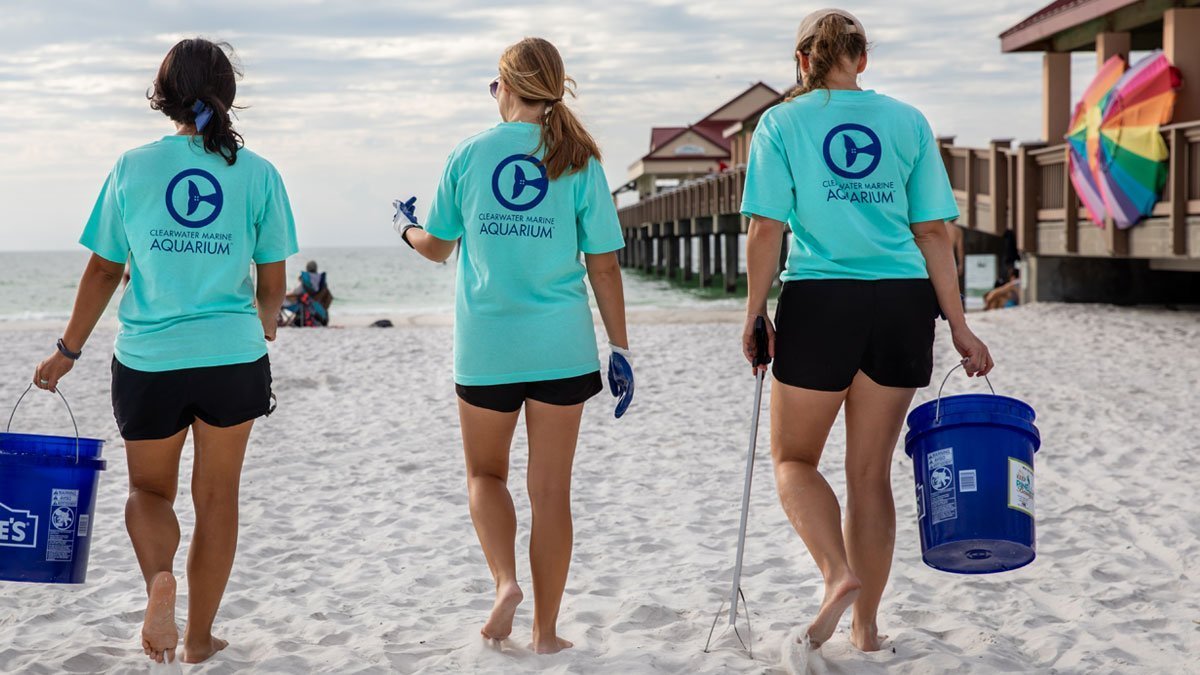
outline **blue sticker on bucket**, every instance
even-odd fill
[[[954,488],[954,471],[953,448],[948,448],[930,452],[927,456],[927,468],[929,477],[931,522],[935,524],[957,518],[957,503],[956,492]]]
[[[51,527],[48,529],[46,547],[46,562],[69,562],[73,560],[75,537],[76,516],[78,505],[78,490],[52,489],[50,520]]]

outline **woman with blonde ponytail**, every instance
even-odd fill
[[[815,649],[832,637],[845,610],[852,609],[850,641],[862,651],[880,650],[884,638],[877,628],[877,612],[890,572],[895,537],[895,511],[890,480],[891,457],[915,389],[930,384],[935,321],[940,312],[948,320],[954,343],[969,375],[985,375],[994,367],[986,345],[968,329],[960,299],[956,268],[944,221],[957,217],[957,207],[930,126],[918,109],[858,86],[858,76],[867,66],[867,37],[862,23],[849,12],[830,8],[811,13],[801,22],[795,46],[798,85],[784,102],[765,112],[753,136],[742,205],[743,214],[751,219],[747,247],[749,290],[743,349],[753,364],[755,320],[766,319],[772,365],[771,440],[778,491],[784,510],[811,553],[825,581],[824,598],[804,638]],[[845,409],[847,504],[844,532],[839,501],[817,468],[828,436],[843,405]],[[767,316],[767,301],[785,232],[790,246],[774,323]]]
[[[532,650],[551,654],[573,645],[557,635],[557,619],[572,552],[571,473],[584,402],[603,389],[593,323],[584,276],[590,281],[611,348],[607,380],[617,401],[615,416],[622,417],[633,397],[632,354],[628,351],[621,277],[615,253],[624,243],[595,142],[562,99],[574,90],[557,49],[545,40],[529,37],[509,47],[499,61],[499,76],[489,85],[504,122],[459,144],[448,160],[424,228],[417,224],[411,201],[398,204],[395,226],[407,244],[429,260],[444,262],[462,241],[458,267],[454,353],[454,374],[467,471],[470,512],[495,584],[495,603],[481,633],[486,639],[501,640],[510,637],[515,612],[524,595],[517,581],[515,553],[516,517],[507,484],[510,446],[520,412],[524,406],[529,449],[527,485],[533,514],[529,551],[534,601]]]

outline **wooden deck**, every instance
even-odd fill
[[[951,139],[940,139],[939,145],[960,209],[962,227],[998,236],[1014,230],[1020,251],[1047,256],[1200,260],[1200,121],[1163,127],[1170,154],[1167,186],[1151,217],[1127,230],[1095,225],[1080,205],[1067,174],[1066,145],[1022,144],[1015,147],[1008,141],[994,141],[986,149],[954,146]],[[627,245],[621,256],[622,264],[676,278],[706,286],[724,270],[735,270],[735,275],[723,274],[725,289],[735,290],[740,261],[738,237],[749,225],[739,212],[746,167],[740,166],[652,196],[618,211]],[[693,244],[699,246],[699,265],[692,264]]]

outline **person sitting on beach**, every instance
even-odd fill
[[[109,175],[82,234],[81,243],[93,252],[79,285],[75,307],[56,350],[35,369],[34,384],[52,392],[71,369],[121,281],[125,260],[130,259],[131,278],[121,301],[112,372],[112,399],[117,426],[124,441],[130,482],[124,520],[149,594],[140,639],[145,654],[158,663],[173,661],[180,640],[176,622],[174,561],[180,541],[180,526],[174,510],[181,453],[190,429],[196,447],[191,486],[196,519],[187,559],[187,619],[180,658],[187,663],[203,662],[228,644],[212,634],[213,623],[231,571],[238,535],[238,495],[243,460],[254,420],[271,412],[271,375],[266,343],[276,337],[275,319],[285,291],[285,259],[298,250],[292,213],[282,180],[272,164],[246,149],[230,118],[239,73],[226,53],[228,45],[188,38],[174,45],[163,60],[149,96],[151,106],[173,120],[176,133],[122,154]]]
[[[766,318],[775,382],[771,389],[771,440],[778,491],[784,511],[809,550],[824,579],[824,599],[805,636],[814,649],[831,638],[844,611],[853,607],[850,641],[862,651],[878,651],[884,639],[877,630],[877,611],[888,579],[894,547],[895,513],[890,476],[893,450],[916,389],[930,384],[935,317],[943,310],[968,373],[984,376],[993,366],[986,346],[967,326],[944,220],[958,216],[955,200],[929,124],[916,108],[858,86],[858,75],[866,68],[868,43],[863,25],[849,12],[830,9],[809,14],[800,24],[794,54],[800,84],[784,101],[764,113],[752,139],[742,205],[743,214],[751,219],[747,247],[749,291],[742,350],[753,365],[755,319]],[[844,533],[839,501],[818,468],[828,435],[844,405],[846,430],[845,468],[848,500]],[[791,241],[774,323],[767,316],[767,298],[777,266],[784,232]]]
[[[533,516],[529,550],[534,599],[532,650],[552,654],[573,645],[557,635],[557,621],[572,554],[571,472],[584,403],[603,389],[585,275],[590,282],[612,348],[608,378],[617,402],[616,417],[623,415],[634,393],[621,276],[615,252],[625,244],[595,142],[562,99],[573,90],[557,48],[545,40],[529,37],[507,48],[499,61],[499,76],[489,85],[504,122],[459,144],[448,160],[423,231],[411,212],[399,208],[394,222],[406,242],[428,260],[445,261],[461,239],[455,316],[454,373],[467,473],[470,513],[497,589],[491,614],[480,633],[496,641],[510,637],[515,610],[524,597],[517,583],[515,555],[516,519],[507,485],[511,440],[524,406],[529,448],[527,484]]]
[[[329,309],[334,299],[326,281],[326,274],[318,271],[318,264],[314,261],[309,261],[306,265],[306,269],[300,273],[297,287],[285,297],[284,310],[292,316],[284,322],[299,327],[327,326],[329,322]]]
[[[997,281],[995,288],[984,296],[985,311],[1013,307],[1019,305],[1020,291],[1020,276],[1019,269],[1011,267],[1006,277]]]

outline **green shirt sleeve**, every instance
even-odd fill
[[[267,196],[256,226],[257,238],[252,260],[257,264],[280,262],[299,251],[294,218],[285,186],[279,174],[272,168],[268,177]]]
[[[760,216],[785,223],[794,208],[795,198],[795,181],[778,128],[769,110],[761,119],[752,136],[741,209],[742,214],[748,217]]]
[[[586,254],[604,254],[624,248],[624,240],[616,210],[602,166],[598,160],[592,158],[582,173],[577,177],[575,194],[576,200],[576,222],[579,250]]]
[[[959,213],[948,176],[929,123],[924,117],[918,113],[918,154],[911,173],[906,181],[906,191],[908,206],[908,216],[910,224],[935,220],[950,220],[958,217]]]
[[[458,168],[459,152],[457,148],[448,159],[427,216],[424,228],[431,235],[445,241],[455,241],[462,237],[464,232],[463,212],[460,197]]]
[[[106,260],[116,263],[124,264],[127,260],[130,250],[123,218],[123,206],[119,188],[121,163],[119,160],[106,179],[79,241],[84,246]]]

